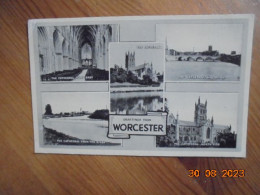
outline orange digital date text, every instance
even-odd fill
[[[226,169],[219,171],[218,171],[214,169],[207,169],[204,171],[201,171],[197,169],[192,169],[194,170],[189,170],[189,177],[200,177],[202,172],[202,174],[206,177],[210,177],[214,178],[218,176],[225,178],[238,178],[245,177],[245,170],[243,169]]]

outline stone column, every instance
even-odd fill
[[[63,61],[64,67],[63,65],[64,69],[64,70],[68,70],[69,69],[68,64],[68,56],[64,55],[63,56]]]
[[[53,37],[52,35],[51,37],[52,32],[51,34],[51,30],[52,29],[48,28],[48,39],[47,43],[48,41],[47,45],[48,49],[47,52],[48,64],[49,68],[48,69],[48,73],[52,73],[55,72],[55,61],[53,53],[54,53]]]
[[[50,69],[49,71],[48,57],[48,49],[46,48],[44,48],[43,53],[44,53],[43,56],[44,70],[44,74],[45,74],[49,73]]]
[[[55,57],[56,70],[61,71],[63,70],[62,65],[63,58],[62,53],[57,53],[56,52]]]

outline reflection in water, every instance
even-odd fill
[[[111,93],[111,106],[110,110],[111,114],[146,114],[148,110],[149,111],[162,111],[163,105],[163,93],[161,92],[129,92],[127,93]]]

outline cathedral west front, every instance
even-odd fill
[[[213,116],[208,120],[207,113],[207,99],[204,104],[201,102],[199,97],[197,102],[195,102],[194,109],[194,120],[190,121],[180,120],[179,115],[174,116],[172,113],[168,115],[167,126],[167,136],[159,136],[157,139],[158,143],[162,142],[168,146],[200,146],[198,145],[204,146],[208,145],[209,146],[219,146],[219,135],[222,134],[227,134],[225,133],[231,134],[231,125],[225,125],[215,124]]]

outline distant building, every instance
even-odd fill
[[[231,55],[236,55],[236,51],[231,51]]]
[[[212,52],[212,45],[209,45],[208,47],[208,51],[211,52]]]

